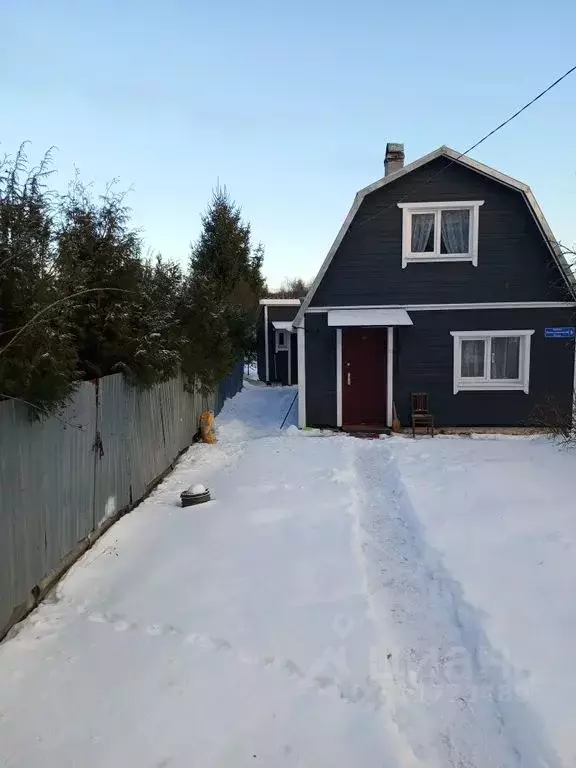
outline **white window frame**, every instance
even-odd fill
[[[402,209],[403,218],[402,237],[402,268],[406,267],[408,263],[445,262],[471,262],[476,268],[478,260],[479,208],[485,203],[482,199],[475,201],[422,202],[416,203],[398,203],[398,207]],[[468,252],[460,254],[441,254],[441,217],[442,211],[463,209],[470,211],[469,237],[469,245]],[[434,214],[434,252],[416,253],[411,252],[412,234],[412,214]]]
[[[531,340],[534,330],[525,330],[509,329],[511,330],[467,331],[455,331],[451,332],[454,342],[454,394],[463,391],[522,391],[529,394],[530,363],[530,356]],[[491,339],[501,337],[520,337],[519,379],[491,379]],[[461,340],[481,340],[485,342],[484,376],[476,378],[461,376]]]
[[[289,331],[282,329],[275,329],[275,352],[286,351],[289,349]],[[280,344],[280,334],[283,334],[284,342],[283,344]]]

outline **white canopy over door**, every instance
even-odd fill
[[[407,326],[414,325],[407,311],[403,309],[387,309],[367,308],[365,309],[341,309],[328,311],[328,318],[327,322],[328,326],[343,327],[360,327],[365,326],[374,327]]]

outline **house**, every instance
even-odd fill
[[[574,277],[529,187],[445,146],[405,166],[403,144],[387,144],[384,177],[357,193],[351,209],[294,320],[298,343],[299,425],[359,428],[391,426],[395,405],[402,426],[411,423],[411,393],[427,392],[430,408],[439,426],[527,426],[535,423],[534,409],[551,399],[568,414],[573,406],[575,367],[574,335],[576,294]]]
[[[300,305],[300,299],[287,299],[265,298],[260,301],[260,310],[257,322],[257,367],[259,379],[269,384],[274,383],[289,385],[297,383],[297,344],[292,325]]]

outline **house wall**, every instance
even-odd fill
[[[534,410],[551,399],[566,412],[571,410],[574,375],[574,340],[548,339],[544,336],[545,328],[576,324],[573,309],[544,309],[522,310],[507,309],[500,310],[419,311],[410,313],[414,326],[394,328],[394,353],[393,398],[401,423],[406,427],[410,422],[410,396],[412,392],[428,392],[431,410],[438,426],[538,426]],[[453,392],[454,343],[451,331],[515,330],[534,330],[531,340],[530,375],[529,394],[519,391],[497,391]],[[336,382],[336,328],[327,326],[327,313],[314,313],[305,315],[306,385],[306,425],[311,426],[336,426],[337,419]]]
[[[288,350],[280,350],[273,355],[271,364],[270,373],[271,381],[278,382],[284,385],[288,384]]]
[[[304,327],[305,337],[306,394],[306,422],[308,426],[336,426],[337,418],[336,393],[336,329],[327,325],[327,313],[306,314]]]
[[[269,381],[280,381],[286,385],[288,381],[288,351],[275,353],[275,331],[273,327],[273,322],[280,321],[290,321],[294,319],[299,308],[298,306],[268,305],[268,344],[269,374]],[[257,322],[257,358],[258,376],[261,381],[266,381],[266,360],[264,306],[261,306]],[[294,340],[292,350],[292,383],[297,384],[297,348]]]
[[[574,340],[546,339],[543,331],[547,327],[575,325],[574,313],[569,310],[477,310],[422,312],[410,312],[414,325],[395,329],[394,378],[393,397],[401,423],[405,426],[410,423],[410,396],[412,392],[428,392],[431,409],[439,426],[537,426],[534,410],[551,398],[567,412],[571,410],[574,375]],[[453,338],[450,331],[479,330],[514,330],[535,330],[531,338],[529,394],[519,391],[463,391],[453,394]]]
[[[451,303],[525,301],[562,301],[570,299],[564,282],[521,193],[460,165],[443,158],[439,158],[365,197],[311,302],[311,306],[332,306],[415,303]],[[420,202],[485,200],[479,211],[479,255],[477,268],[468,262],[446,263],[410,263],[402,270],[402,211],[396,205],[401,198],[403,202]]]

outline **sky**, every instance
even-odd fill
[[[572,1],[486,0],[482,3],[416,0],[408,4],[371,0],[252,1],[144,0],[3,0],[0,14],[2,53],[0,64],[0,151],[13,154],[23,140],[30,140],[29,155],[34,160],[55,145],[55,185],[64,189],[78,167],[82,179],[101,191],[112,178],[127,190],[135,225],[141,229],[146,247],[185,264],[191,242],[200,234],[200,218],[217,183],[226,186],[266,250],[264,269],[271,289],[287,277],[313,278],[347,214],[356,191],[382,176],[386,142],[404,142],[407,163],[444,144],[462,152],[575,63],[576,4]],[[470,156],[530,184],[558,240],[576,246],[576,72]]]

